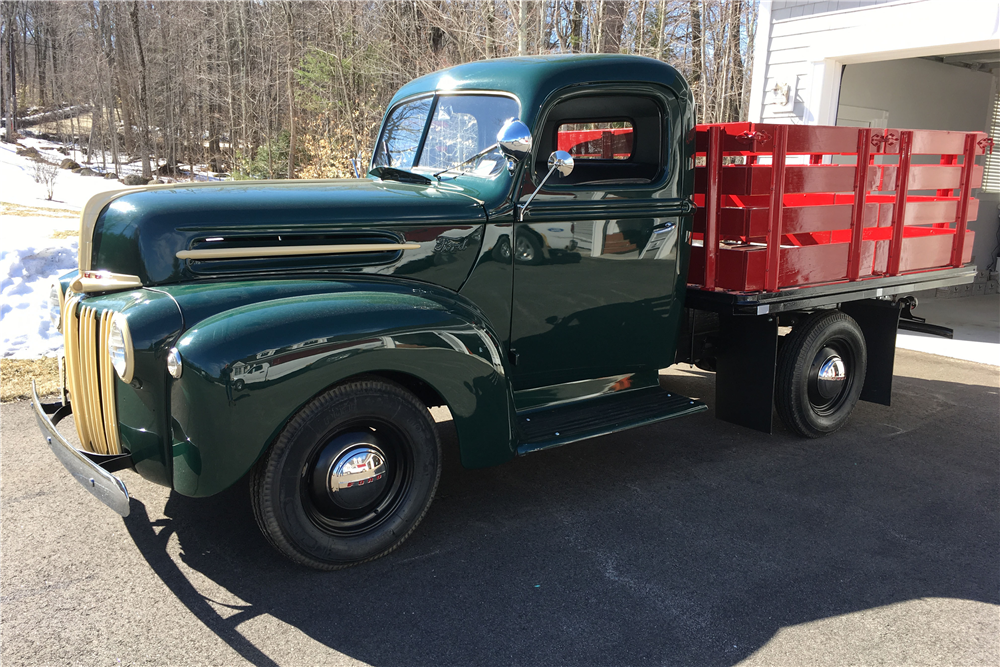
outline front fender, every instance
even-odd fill
[[[403,373],[421,379],[439,393],[452,412],[464,466],[482,468],[514,457],[513,404],[497,336],[474,310],[458,301],[447,302],[420,294],[371,290],[287,297],[238,307],[212,316],[185,332],[176,344],[183,360],[183,375],[172,383],[171,396],[174,489],[188,496],[207,496],[223,490],[243,476],[272,442],[290,418],[319,393],[351,376],[379,372]]]

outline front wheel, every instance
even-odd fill
[[[861,395],[867,365],[866,346],[862,331],[854,319],[839,311],[817,312],[793,328],[781,347],[778,358],[775,402],[779,416],[788,428],[805,437],[816,438],[835,432],[845,424]]]
[[[310,402],[292,419],[263,458],[254,467],[251,478],[251,492],[256,520],[272,546],[296,563],[323,570],[340,569],[385,555],[400,545],[417,526],[431,504],[441,472],[440,441],[428,410],[411,394],[398,385],[378,380],[360,380],[336,387]]]

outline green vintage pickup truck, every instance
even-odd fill
[[[791,261],[792,214],[782,223],[781,189],[798,183],[777,161],[803,140],[780,129],[695,130],[691,90],[671,66],[648,58],[615,55],[511,58],[458,66],[413,80],[390,101],[366,177],[331,181],[229,182],[130,189],[95,197],[81,215],[79,268],[53,287],[53,314],[66,338],[66,381],[61,401],[45,404],[34,398],[38,421],[52,451],[92,494],[125,517],[130,497],[116,471],[128,469],[189,497],[215,495],[249,474],[255,516],[268,540],[294,562],[320,569],[349,567],[395,550],[427,513],[440,478],[441,445],[429,407],[448,406],[458,436],[462,464],[470,468],[500,464],[522,454],[705,410],[707,405],[661,388],[657,371],[681,360],[718,372],[716,415],[757,429],[770,430],[773,404],[790,429],[811,438],[839,429],[859,398],[887,403],[892,374],[892,339],[901,313],[915,327],[907,301],[897,296],[916,289],[968,282],[974,271],[959,261],[913,271],[893,255],[893,240],[821,238],[807,248],[811,260]],[[773,153],[768,167],[780,249],[781,284],[725,286],[734,279],[728,256],[750,257],[742,280],[759,265],[780,266],[751,229],[733,237],[724,212],[738,206],[719,190],[736,161],[719,159],[732,136],[743,141],[742,154]],[[848,219],[876,186],[861,178],[856,203],[841,202],[847,229],[875,233],[882,225]],[[826,243],[852,274],[828,277],[813,248]],[[71,444],[55,427],[72,412],[79,445]],[[696,192],[696,171],[715,167],[723,179],[710,177]],[[889,267],[879,268],[878,243],[887,243]],[[968,187],[951,199],[969,202]]]

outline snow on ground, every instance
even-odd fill
[[[44,186],[34,182],[33,175],[35,161],[16,155],[16,146],[0,142],[0,201],[31,207],[80,211],[88,199],[96,194],[125,187],[116,180],[81,176],[60,168],[55,183],[53,201],[47,201]],[[24,146],[36,148],[46,160],[57,164],[66,157],[55,150],[58,144],[36,139],[24,139],[20,141]],[[4,247],[9,247],[6,237],[8,228],[4,223]]]
[[[62,348],[62,338],[51,324],[48,299],[52,280],[76,268],[80,211],[91,197],[103,192],[128,188],[116,180],[93,176],[83,176],[59,169],[52,201],[45,200],[45,187],[33,181],[34,161],[16,154],[16,146],[0,142],[0,358],[33,358],[58,355]],[[36,148],[45,160],[57,164],[67,157],[100,172],[101,159],[97,154],[88,166],[79,151],[70,150],[68,156],[58,151],[65,146],[55,142],[30,137],[19,140],[23,146]],[[141,165],[137,161],[121,164],[119,175],[141,174]],[[220,180],[212,175],[197,174],[194,180]],[[110,171],[114,164],[107,155],[106,163]]]
[[[0,358],[33,358],[58,355],[62,347],[62,338],[51,323],[48,302],[51,283],[55,278],[76,268],[79,221],[79,211],[93,194],[124,187],[118,181],[74,174],[67,170],[60,170],[55,185],[53,201],[46,201],[44,187],[33,181],[34,161],[17,155],[13,145],[0,143]],[[58,146],[42,140],[24,139],[22,144],[36,147],[45,158],[54,162],[65,157],[54,149]]]

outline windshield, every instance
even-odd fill
[[[393,109],[386,121],[373,158],[373,165],[413,171],[437,172],[462,165],[451,174],[468,173],[488,178],[499,173],[504,162],[499,150],[493,150],[466,164],[461,164],[494,144],[499,131],[508,120],[518,118],[518,101],[508,97],[492,95],[440,95],[433,98],[423,98],[402,104]]]

